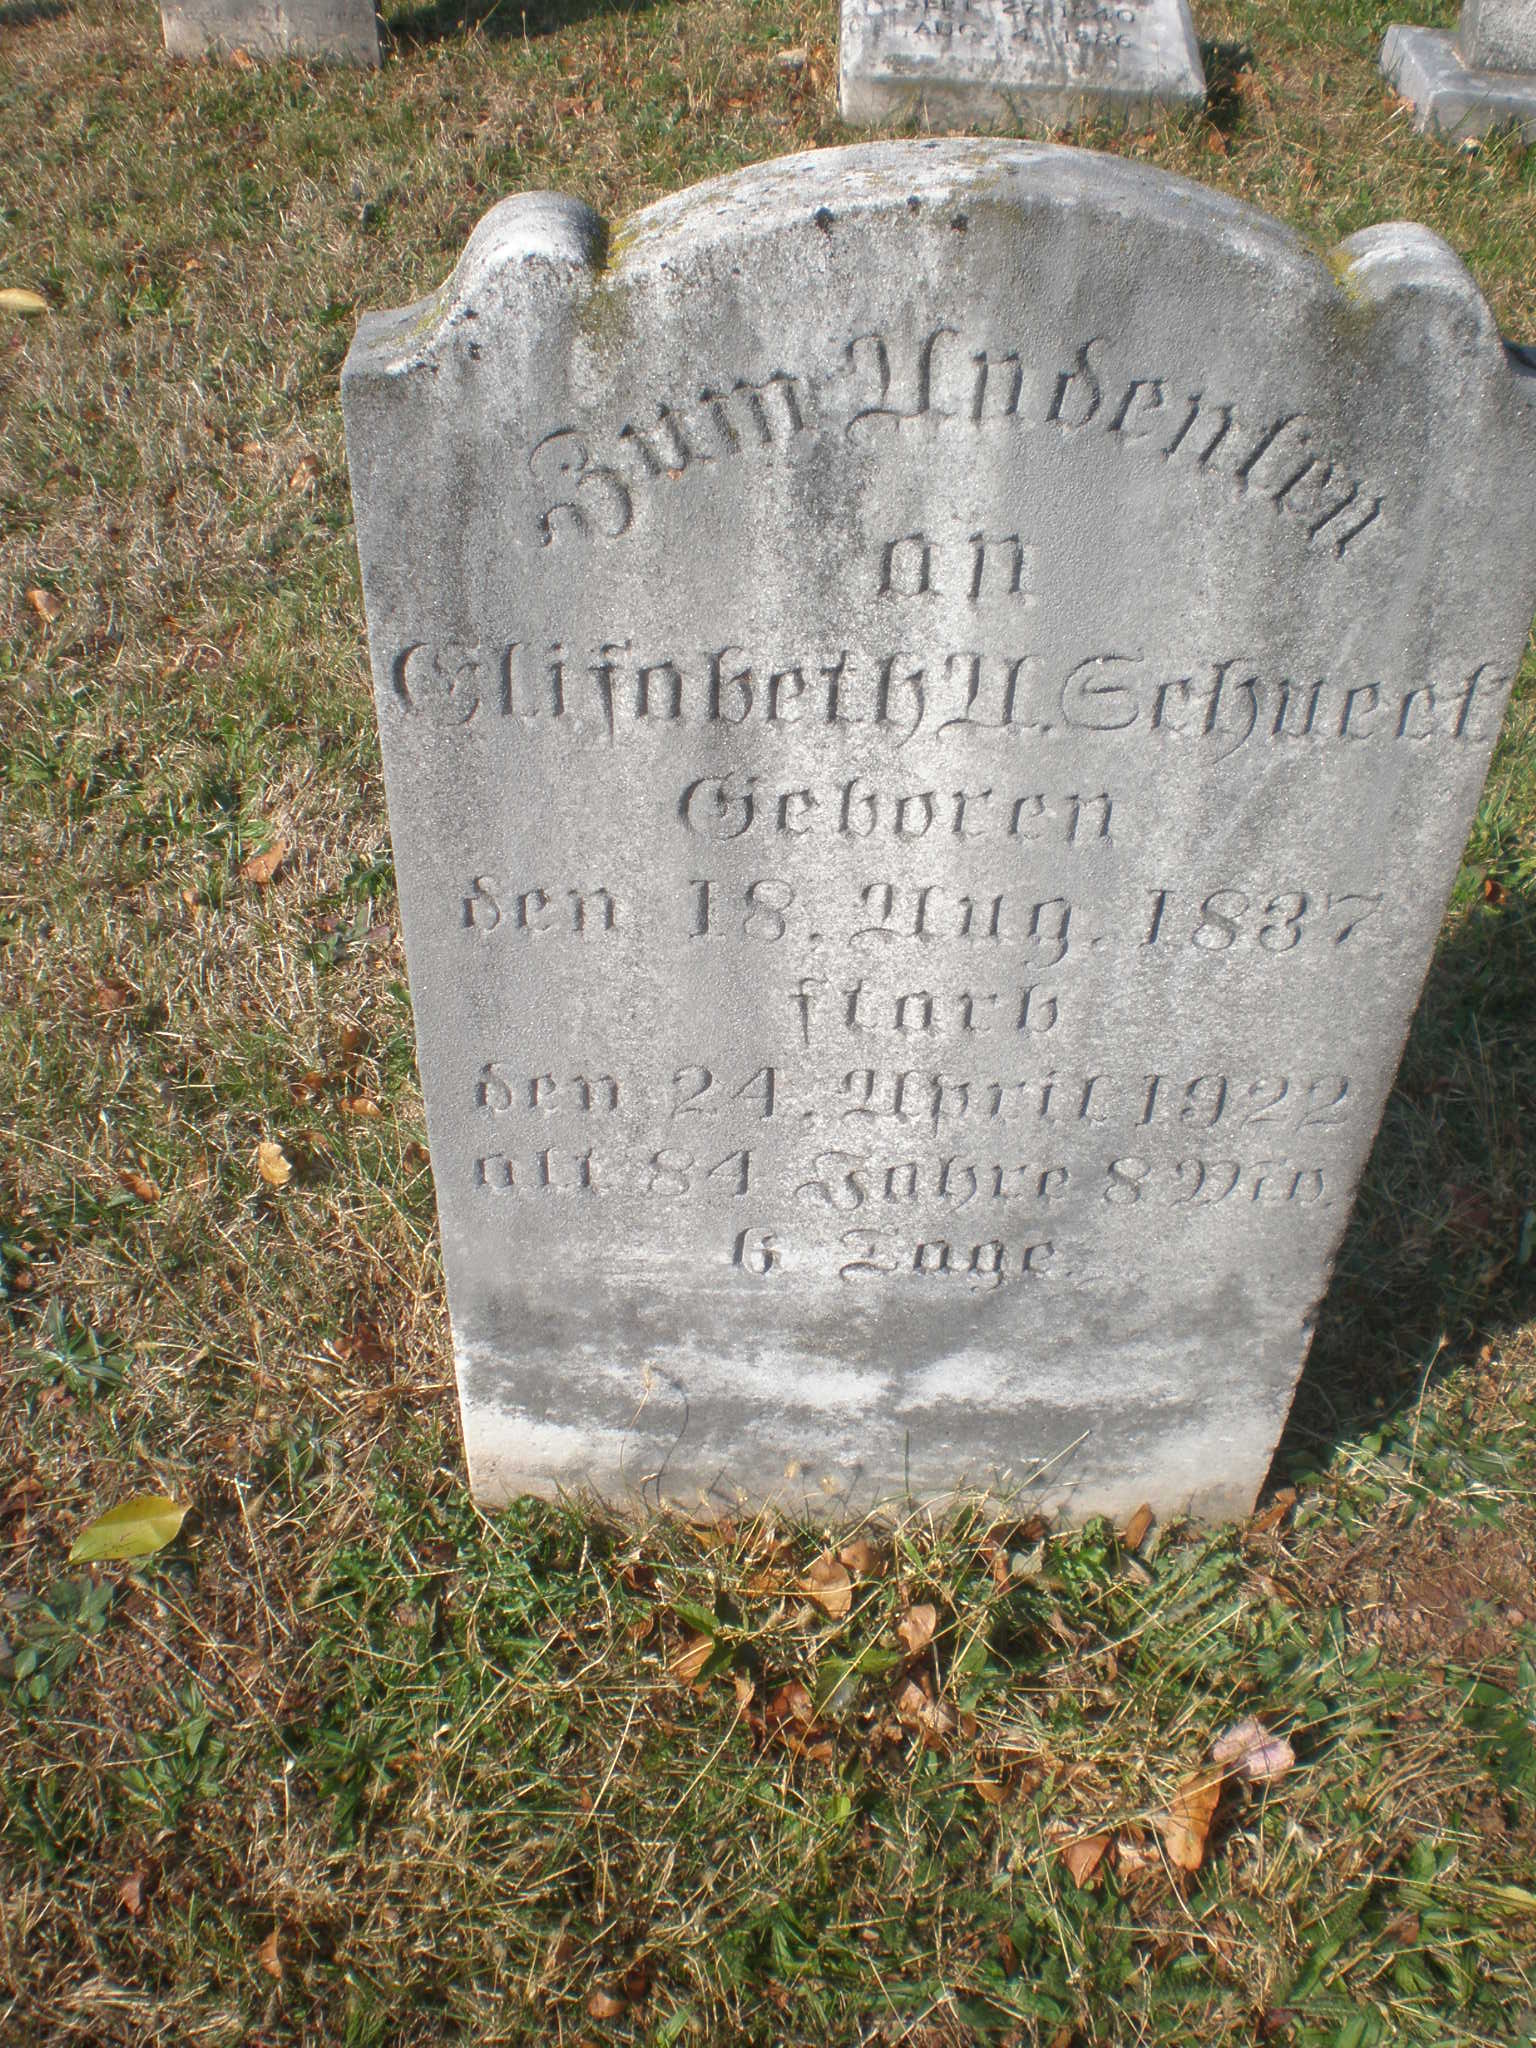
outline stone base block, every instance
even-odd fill
[[[161,0],[162,26],[167,53],[175,57],[228,56],[241,49],[261,62],[292,57],[372,68],[380,64],[378,27],[374,0]]]
[[[1399,23],[1389,28],[1380,55],[1380,67],[1396,91],[1415,106],[1417,129],[1456,139],[1479,136],[1516,121],[1525,142],[1536,141],[1536,74],[1474,69],[1464,63],[1452,34]]]

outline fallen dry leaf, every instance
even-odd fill
[[[234,48],[229,54],[228,61],[237,68],[244,70],[250,70],[255,68],[255,60],[248,51],[242,46]]]
[[[287,856],[290,849],[285,841],[279,840],[272,847],[246,860],[239,869],[240,877],[260,887],[266,887],[271,883]]]
[[[1176,1867],[1187,1872],[1198,1871],[1203,1861],[1208,1834],[1219,1803],[1225,1773],[1218,1768],[1198,1771],[1185,1778],[1177,1788],[1167,1811],[1155,1817],[1155,1824],[1162,1837],[1169,1857]]]
[[[371,1097],[364,1095],[340,1097],[338,1106],[346,1114],[363,1117],[378,1117],[381,1113],[380,1105]]]
[[[27,603],[45,623],[54,623],[64,610],[63,602],[52,592],[42,588],[30,588],[25,593]]]
[[[288,486],[290,491],[301,492],[313,491],[317,483],[320,475],[320,466],[318,458],[310,452],[303,456],[290,477]]]
[[[1007,1787],[999,1781],[987,1779],[979,1776],[972,1780],[972,1788],[984,1802],[990,1805],[1001,1805],[1007,1799]]]
[[[713,1639],[709,1635],[700,1633],[689,1638],[669,1660],[669,1669],[672,1676],[681,1683],[692,1684],[698,1679],[699,1673],[715,1647]]]
[[[1154,1517],[1149,1504],[1143,1502],[1131,1516],[1125,1527],[1122,1539],[1126,1548],[1133,1552],[1139,1551],[1152,1525]]]
[[[1249,1529],[1252,1534],[1271,1534],[1281,1523],[1298,1498],[1295,1487],[1286,1487],[1279,1491],[1270,1505],[1250,1522]]]
[[[800,1582],[800,1589],[834,1620],[841,1620],[847,1616],[852,1602],[852,1583],[847,1569],[828,1552],[814,1561]]]
[[[793,1583],[790,1574],[779,1570],[766,1570],[754,1573],[742,1582],[741,1592],[750,1597],[781,1597],[789,1591]]]
[[[744,1712],[754,1699],[756,1689],[754,1681],[747,1675],[736,1672],[733,1676],[733,1687],[739,1712]]]
[[[786,1683],[768,1702],[764,1711],[764,1723],[770,1727],[787,1720],[791,1720],[803,1726],[810,1726],[815,1720],[814,1704],[807,1688],[799,1680]]]
[[[143,1911],[143,1886],[142,1873],[136,1870],[120,1880],[117,1890],[118,1901],[132,1917],[139,1917]]]
[[[589,2017],[599,2021],[613,2020],[623,2014],[626,2009],[625,2000],[599,1988],[591,1994],[586,2004],[586,2010]]]
[[[935,1606],[921,1602],[908,1607],[897,1622],[897,1633],[911,1656],[919,1655],[931,1642],[937,1628],[938,1616]]]
[[[264,1139],[257,1146],[257,1168],[261,1179],[270,1186],[277,1188],[286,1187],[291,1177],[293,1167],[278,1143]]]
[[[1102,1863],[1110,1847],[1112,1838],[1108,1832],[1081,1837],[1065,1844],[1060,1853],[1076,1885],[1080,1888],[1088,1888],[1097,1881]]]
[[[945,1701],[933,1701],[913,1680],[908,1680],[897,1695],[895,1706],[898,1718],[904,1725],[919,1728],[929,1735],[943,1736],[953,1733],[957,1724],[955,1710]]]
[[[39,316],[48,312],[48,302],[41,294],[23,287],[0,287],[0,310],[22,318],[30,318]]]
[[[871,1577],[879,1574],[883,1566],[882,1556],[877,1546],[867,1538],[857,1537],[843,1545],[838,1552],[838,1559],[856,1577]]]
[[[161,1198],[161,1191],[157,1184],[131,1169],[119,1169],[117,1175],[119,1182],[139,1199],[147,1204],[157,1203]]]
[[[1483,888],[1484,900],[1492,906],[1498,908],[1506,907],[1508,900],[1508,891],[1504,884],[1491,873],[1484,877]]]
[[[1225,1731],[1212,1746],[1212,1761],[1240,1780],[1251,1783],[1272,1781],[1284,1775],[1294,1765],[1295,1757],[1291,1745],[1284,1738],[1272,1735],[1256,1717],[1249,1717]]]
[[[278,1933],[275,1927],[257,1949],[257,1960],[263,1970],[276,1979],[281,1980],[283,1973],[283,1964],[278,1952]]]

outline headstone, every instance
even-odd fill
[[[1536,0],[1467,0],[1460,15],[1458,45],[1466,64],[1472,68],[1536,73]]]
[[[1478,135],[1514,123],[1525,141],[1536,140],[1536,0],[1468,0],[1462,11],[1457,35],[1401,23],[1390,27],[1382,47],[1380,66],[1398,93],[1415,107],[1415,126],[1455,140]]]
[[[574,199],[535,194],[494,207],[437,295],[361,321],[342,384],[373,674],[471,1477],[480,1499],[586,1486],[618,1499],[785,1503],[823,1515],[990,1486],[1070,1511],[1246,1511],[1277,1440],[1431,953],[1536,598],[1528,504],[1536,470],[1536,390],[1456,256],[1425,228],[1377,226],[1323,258],[1257,211],[1151,168],[1071,150],[958,140],[834,149],[758,166],[669,198],[613,229]]]
[[[977,128],[1035,122],[1064,125],[1090,114],[1116,120],[1145,120],[1168,108],[1204,103],[1205,79],[1187,0],[957,0],[841,0],[839,109],[845,121],[863,125],[910,117],[936,127]]]
[[[174,57],[229,56],[239,50],[261,61],[292,57],[370,67],[380,64],[379,39],[374,0],[160,0],[165,49]]]

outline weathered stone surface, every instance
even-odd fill
[[[1415,128],[1454,140],[1478,136],[1514,122],[1526,141],[1536,140],[1536,72],[1473,67],[1462,56],[1467,40],[1463,21],[1462,49],[1450,33],[1400,23],[1389,28],[1381,49],[1380,66],[1393,88],[1415,108]]]
[[[1205,80],[1187,0],[977,0],[841,0],[839,109],[846,121],[869,124],[909,116],[935,127],[977,128],[1035,121],[1058,125],[1091,114],[1117,119],[1145,119],[1165,107],[1204,102]]]
[[[173,56],[229,55],[239,49],[260,60],[296,57],[370,67],[379,64],[379,36],[374,0],[162,0],[161,13],[166,50]]]
[[[377,702],[471,1473],[480,1498],[590,1484],[615,1497],[782,1499],[826,1512],[971,1485],[1020,1486],[1068,1509],[1246,1509],[1277,1438],[1421,983],[1536,598],[1527,502],[1536,473],[1536,388],[1450,249],[1413,225],[1369,229],[1325,261],[1257,212],[1153,170],[1074,151],[954,140],[825,151],[751,169],[656,204],[614,233],[575,200],[534,195],[495,207],[436,297],[362,322],[344,373],[344,404]]]
[[[1465,0],[1458,23],[1458,46],[1467,65],[1474,68],[1536,73],[1536,0]]]

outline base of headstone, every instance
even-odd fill
[[[1388,30],[1380,56],[1380,67],[1396,91],[1415,108],[1415,128],[1456,140],[1480,136],[1515,122],[1525,142],[1536,140],[1536,73],[1474,69],[1464,62],[1453,34],[1399,23]]]
[[[1090,117],[1128,125],[1155,120],[1165,112],[1203,105],[1207,88],[1186,0],[1137,0],[1110,11],[1116,19],[1093,25],[1097,41],[1086,41],[1070,0],[1024,10],[993,0],[842,0],[839,46],[838,110],[846,122],[864,127],[907,118],[935,130],[1018,130],[1029,125],[1065,126]]]
[[[231,56],[238,50],[259,61],[293,58],[375,68],[381,63],[375,0],[162,0],[161,13],[165,48],[171,57]]]

